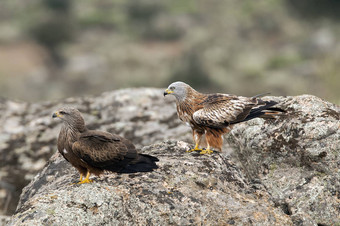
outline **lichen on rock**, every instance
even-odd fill
[[[254,120],[248,123],[237,125],[228,136],[228,141],[237,150],[233,152],[242,165],[249,178],[256,178],[260,180],[277,205],[282,207],[291,218],[295,224],[312,224],[335,225],[340,223],[340,168],[340,107],[308,94],[295,97],[276,97],[282,108],[287,110],[287,115],[274,121]]]
[[[131,174],[123,174],[107,173],[100,177],[94,177],[94,183],[81,185],[73,184],[77,178],[77,173],[59,154],[55,154],[47,166],[23,191],[16,215],[14,215],[9,225],[14,225],[21,223],[29,225],[56,224],[68,225],[76,222],[80,224],[146,225],[165,225],[216,224],[220,225],[231,224],[262,223],[273,224],[278,223],[287,224],[291,223],[290,219],[282,210],[277,209],[264,190],[252,188],[240,170],[226,157],[217,153],[210,156],[185,152],[190,147],[187,143],[170,140],[164,142],[144,147],[141,152],[150,154],[159,158],[159,168],[155,172]]]
[[[195,152],[191,153],[186,152],[192,142],[190,129],[177,118],[174,100],[162,96],[163,89],[140,88],[114,91],[91,97],[68,98],[61,103],[48,102],[31,104],[17,102],[1,99],[0,104],[0,146],[2,150],[0,174],[1,181],[0,186],[1,214],[14,212],[21,189],[31,181],[21,194],[16,213],[12,217],[8,225],[25,224],[85,224],[205,224],[222,225],[229,224],[242,225],[247,224],[270,225],[336,225],[340,223],[340,210],[339,206],[340,194],[340,107],[311,95],[304,95],[292,97],[266,97],[279,102],[279,107],[288,111],[286,116],[271,120],[255,119],[235,125],[226,136],[222,153],[203,156]],[[97,129],[120,134],[133,141],[142,152],[160,157],[159,169],[151,173],[121,174],[107,173],[101,177],[93,177],[95,183],[82,185],[70,185],[78,180],[78,172],[56,152],[56,140],[61,126],[50,118],[53,111],[64,105],[72,105],[81,111],[90,129]],[[4,217],[0,220],[8,223],[8,217]],[[3,128],[10,124],[14,128]]]

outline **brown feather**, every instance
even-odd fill
[[[231,125],[250,120],[257,117],[273,117],[273,115],[279,115],[285,111],[278,108],[271,108],[277,103],[273,101],[265,101],[259,98],[262,95],[251,97],[245,97],[226,94],[203,94],[198,92],[185,83],[180,82],[176,82],[171,84],[165,92],[165,95],[174,93],[176,97],[177,113],[180,119],[190,125],[193,131],[193,138],[195,142],[201,141],[204,134],[207,144],[221,151],[223,142],[223,134],[227,133],[231,129]],[[184,93],[180,90],[180,95],[176,93],[176,89],[186,89]]]
[[[116,172],[122,172],[126,173],[137,172],[147,172],[157,168],[155,161],[159,160],[154,157],[146,155],[138,154],[133,144],[128,140],[115,134],[112,134],[107,132],[92,130],[88,130],[82,117],[78,110],[71,108],[64,108],[57,112],[64,112],[64,115],[58,114],[64,123],[59,134],[58,141],[58,150],[64,157],[68,161],[83,175],[87,174],[88,172],[99,176],[105,170]]]
[[[193,118],[193,114],[204,107],[207,101],[207,99],[212,97],[205,94],[200,93],[196,91],[190,87],[187,88],[187,98],[183,101],[177,101],[177,112],[180,119],[185,122],[189,123],[193,131],[193,138],[195,141],[195,134],[198,138],[204,145],[208,142],[210,146],[215,148],[221,151],[222,149],[223,140],[222,135],[229,130],[226,128],[215,129],[211,129],[203,125],[196,122]],[[205,134],[205,140],[201,141],[201,137]]]

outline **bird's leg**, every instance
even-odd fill
[[[84,174],[80,173],[80,177],[79,181],[82,181],[83,175]]]
[[[193,139],[195,142],[195,147],[192,149],[190,149],[186,152],[201,151],[203,150],[199,148],[199,144],[201,140],[203,134],[198,132],[194,130],[193,131]]]
[[[212,154],[213,152],[210,148],[210,146],[208,142],[207,147],[206,149],[201,151],[200,154]]]
[[[205,135],[206,135],[206,139],[207,145],[206,149],[201,151],[200,154],[210,154],[214,152],[210,149],[211,145],[216,143],[216,139],[213,133],[212,134],[210,130],[208,130]]]
[[[79,184],[82,180],[83,178],[83,173],[79,172],[80,174]],[[76,183],[71,183],[71,185],[78,184]]]
[[[201,151],[203,150],[199,148],[199,143],[196,143],[194,148],[192,149],[187,150],[187,152],[200,151]]]
[[[89,179],[90,175],[90,173],[91,172],[87,171],[87,174],[85,179],[79,182],[77,183],[79,184],[90,183],[93,181]]]

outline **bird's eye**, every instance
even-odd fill
[[[170,87],[170,90],[175,90],[175,87]]]
[[[63,115],[66,114],[66,113],[67,112],[63,111],[58,112]]]

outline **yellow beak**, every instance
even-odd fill
[[[164,96],[168,95],[169,94],[173,94],[171,93],[175,92],[168,89],[167,88],[164,92]]]
[[[60,117],[62,116],[58,113],[60,112],[55,112],[54,114],[53,112],[52,118]]]

